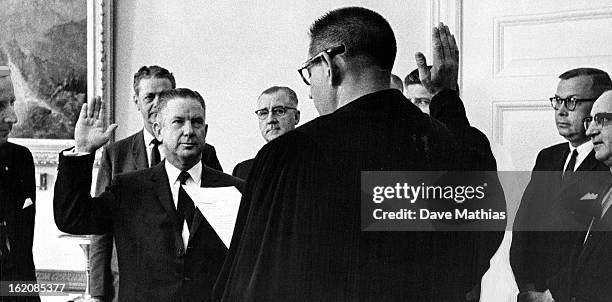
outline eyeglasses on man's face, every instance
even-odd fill
[[[298,72],[302,78],[302,79],[306,85],[310,85],[310,79],[311,75],[309,69],[312,66],[321,60],[323,53],[327,53],[331,57],[345,52],[345,48],[343,44],[338,46],[332,47],[320,52],[309,59],[303,64],[298,68]]]
[[[265,109],[267,108],[256,110],[255,113],[259,119],[260,120],[265,120],[271,112],[273,117],[282,117],[286,114],[288,110],[294,110],[298,109],[294,107],[282,106],[278,106],[271,108],[271,110]]]
[[[591,116],[585,117],[583,121],[585,129],[588,129],[592,122],[594,121],[597,128],[601,128],[605,125],[607,121],[612,120],[612,113],[608,113],[607,112],[603,113],[598,113],[594,115],[596,116]]]
[[[573,96],[566,98],[562,98],[558,96],[556,96],[549,98],[550,101],[552,106],[555,110],[559,110],[564,103],[567,110],[572,111],[576,109],[577,103],[582,102],[593,102],[597,99],[580,99],[574,96]]]

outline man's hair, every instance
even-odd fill
[[[139,93],[139,84],[142,79],[158,78],[163,79],[169,79],[172,88],[176,88],[176,82],[174,77],[172,73],[171,73],[166,69],[162,67],[155,65],[151,66],[142,66],[134,75],[133,85],[136,95],[140,94]]]
[[[276,94],[274,93],[284,92],[288,97],[291,103],[295,105],[297,107],[298,103],[298,99],[296,94],[291,88],[282,86],[273,86],[269,88],[268,88],[261,93],[259,97],[263,95]]]
[[[396,55],[397,48],[394,34],[392,29],[388,22],[379,14],[369,9],[358,7],[347,7],[330,11],[315,21],[310,28],[310,36],[311,40],[309,52],[314,55],[328,48],[343,44],[345,48],[344,56],[349,57],[362,56],[381,69],[391,71]]]
[[[600,96],[604,91],[612,89],[612,81],[609,75],[604,71],[599,69],[593,68],[576,68],[567,71],[563,73],[559,76],[559,79],[565,80],[580,76],[587,76],[591,77],[593,84],[590,90],[596,91]]]
[[[206,108],[205,103],[201,95],[197,91],[191,90],[187,88],[177,88],[171,89],[164,90],[159,94],[159,98],[157,104],[158,115],[166,108],[169,101],[176,98],[189,98],[198,101],[204,110],[205,112]]]
[[[407,75],[404,80],[404,85],[406,86],[416,84],[422,84],[419,77],[419,73],[418,68],[416,68]],[[430,71],[432,69],[432,65],[428,65],[427,67]]]

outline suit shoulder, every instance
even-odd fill
[[[12,150],[13,148],[13,152],[26,155],[30,157],[32,157],[31,151],[26,147],[24,146],[8,142],[7,141],[8,147],[9,145]]]
[[[216,187],[233,186],[241,190],[245,184],[243,180],[228,174],[216,170],[209,167],[203,166],[205,179],[201,180],[205,183],[204,187]]]
[[[562,153],[568,150],[569,146],[567,142],[563,143],[561,143],[551,146],[547,147],[543,149],[539,152],[539,155],[545,155]]]
[[[125,138],[112,143],[104,147],[104,148],[107,153],[126,152],[126,151],[131,149],[132,143],[142,135],[141,132],[138,132],[134,134]]]
[[[240,176],[246,176],[243,174],[247,174],[250,170],[253,164],[254,160],[254,158],[239,162],[234,168],[232,172],[232,175],[236,177],[243,178]]]
[[[241,162],[236,165],[235,169],[239,168],[239,167],[241,168],[247,166],[252,165],[253,161],[254,163],[254,158],[252,158]]]
[[[153,174],[154,172],[155,167],[151,168],[149,168],[124,172],[116,175],[114,177],[117,181],[118,182],[136,180],[144,179],[149,176]]]

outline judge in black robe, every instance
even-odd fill
[[[469,166],[496,168],[486,137],[469,125],[461,102],[453,90],[440,91],[431,102],[433,118],[447,105],[449,126],[460,127],[451,132],[440,122],[424,114],[398,91],[384,88],[361,96],[329,114],[324,115],[265,145],[256,156],[241,204],[228,256],[213,291],[213,301],[461,301],[466,299],[466,294],[478,283],[502,237],[502,232],[361,232],[360,193],[361,171],[431,171],[462,168]],[[461,144],[458,135],[466,135],[470,144]],[[363,9],[349,8],[361,15]]]

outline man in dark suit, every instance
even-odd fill
[[[89,193],[94,152],[108,141],[116,125],[112,125],[104,132],[102,104],[85,104],[75,128],[75,138],[76,146],[72,153],[65,151],[61,154],[54,198],[55,221],[60,230],[75,234],[99,234],[112,232],[116,242],[118,263],[120,274],[119,301],[206,301],[227,251],[226,246],[185,192],[182,186],[221,187],[233,186],[240,190],[243,182],[238,179],[208,167],[202,164],[202,151],[205,145],[206,130],[204,101],[198,93],[185,88],[165,90],[159,94],[158,115],[153,126],[155,137],[160,140],[165,152],[165,160],[152,168],[117,175],[110,186],[98,197],[92,198]]]
[[[555,145],[544,149],[538,154],[530,182],[525,191],[515,220],[513,238],[510,253],[510,262],[521,294],[531,292],[543,292],[547,289],[546,280],[558,273],[560,267],[569,261],[570,253],[577,234],[573,232],[558,232],[553,230],[572,229],[573,220],[557,206],[573,192],[581,192],[580,177],[571,177],[573,171],[607,171],[607,167],[595,159],[593,145],[585,134],[583,119],[588,115],[595,100],[607,89],[612,88],[612,82],[606,72],[592,68],[577,68],[565,72],[559,76],[560,80],[555,95],[550,101],[555,111],[555,120],[558,131],[568,142]],[[561,222],[561,217],[569,219]]]
[[[258,99],[257,106],[255,113],[259,121],[259,127],[263,138],[268,142],[294,129],[299,122],[300,118],[300,112],[297,108],[298,104],[298,99],[296,93],[291,89],[287,87],[273,86],[263,91]],[[243,179],[247,179],[253,163],[254,159],[250,159],[237,164],[233,171],[232,175]]]
[[[36,191],[33,159],[29,149],[6,141],[14,123],[17,123],[17,117],[13,108],[14,98],[0,97],[0,281],[4,282],[15,281],[36,281],[35,269],[33,260],[32,249],[34,232]],[[0,296],[0,301],[40,301],[39,297],[20,297]]]
[[[456,148],[455,136],[442,123],[432,120],[404,97],[400,91],[390,88],[391,71],[396,56],[396,41],[391,27],[382,16],[366,8],[350,7],[331,11],[315,21],[310,30],[309,58],[299,70],[305,83],[310,85],[310,93],[320,117],[266,144],[256,156],[243,197],[229,254],[214,289],[213,301],[462,301],[480,279],[485,270],[479,263],[487,263],[497,248],[503,234],[492,240],[494,248],[483,248],[478,239],[480,232],[378,232],[361,231],[361,171],[432,171],[452,169],[465,162],[455,156],[468,151],[482,152],[481,162],[494,162],[487,141],[485,149]],[[455,91],[458,54],[454,39],[444,25],[434,30],[436,50],[433,73],[422,74],[434,92],[437,114],[447,108],[454,120],[447,120],[458,133],[467,133],[469,127],[463,106]],[[419,66],[426,65],[424,57],[419,53]]]
[[[560,273],[549,279],[547,284],[555,301],[560,302],[568,301],[573,302],[581,301],[598,302],[609,301],[612,294],[612,260],[612,212],[610,208],[612,201],[612,150],[612,90],[603,93],[592,106],[591,114],[585,121],[586,133],[591,139],[594,145],[595,158],[606,165],[609,169],[605,176],[600,176],[598,182],[593,182],[595,188],[572,201],[576,204],[581,204],[582,210],[575,212],[576,219],[588,218],[589,223],[586,232],[580,232],[580,236],[573,246],[569,264],[564,265]]]
[[[96,182],[96,195],[101,194],[111,182],[113,177],[122,173],[144,169],[154,166],[164,158],[163,150],[158,149],[159,144],[153,135],[152,127],[157,113],[156,103],[160,92],[166,89],[176,88],[175,77],[165,68],[154,65],[152,66],[143,66],[135,73],[133,82],[134,92],[133,100],[141,114],[144,129],[126,138],[111,144],[104,148],[101,163]],[[109,234],[93,235],[90,253],[91,277],[91,296],[102,301],[117,301],[118,294],[119,276],[117,265],[116,250],[113,243],[113,237]],[[204,165],[222,171],[221,167],[216,155],[215,149],[212,145],[206,144],[202,155]]]

